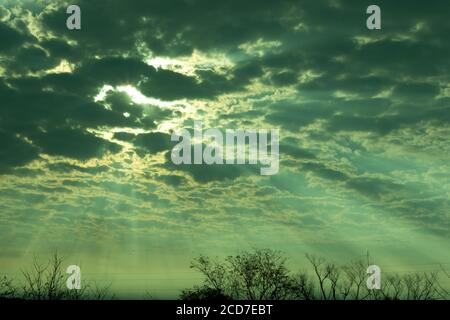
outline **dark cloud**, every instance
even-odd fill
[[[132,142],[136,138],[136,134],[134,134],[126,132],[117,132],[113,134],[113,139],[115,139],[128,142]]]
[[[183,176],[171,175],[159,175],[158,178],[158,180],[160,180],[169,185],[174,186],[179,186],[186,183],[186,178],[182,177]]]
[[[99,87],[107,84],[112,85],[119,85],[134,84],[146,77],[151,76],[156,73],[156,69],[136,58],[127,58],[112,56],[114,57],[107,57],[100,59],[92,59],[84,61],[82,65],[75,73]]]
[[[414,99],[412,100],[421,99],[428,99],[426,100],[432,99],[440,93],[440,88],[437,84],[421,83],[399,83],[395,88],[393,94],[404,99]]]
[[[364,99],[354,99],[350,100],[340,99],[336,99],[336,105],[335,110],[342,115],[348,115],[367,116],[372,117],[380,115],[390,110],[392,103],[390,99],[382,98],[368,98]]]
[[[316,157],[314,153],[309,150],[303,149],[305,148],[298,147],[299,143],[300,142],[296,139],[292,138],[286,138],[281,141],[280,146],[280,154],[283,155],[285,154],[290,156],[296,159],[315,159]]]
[[[420,41],[398,41],[387,39],[386,40],[378,41],[365,45],[351,55],[352,63],[362,68],[375,70],[377,68],[387,71],[391,74],[397,74],[397,80],[399,75],[408,76],[431,76],[441,74],[443,70],[448,70],[449,63],[446,57],[450,52],[450,48],[438,42]]]
[[[41,147],[43,152],[51,155],[62,156],[79,160],[87,160],[93,158],[100,158],[107,153],[116,153],[120,151],[121,147],[118,145],[97,137],[95,135],[87,133],[83,131],[74,129],[52,129],[35,137],[35,143]]]
[[[302,164],[302,169],[308,171],[314,172],[319,177],[334,181],[345,181],[349,179],[349,177],[347,174],[337,170],[329,168],[323,164],[319,163],[307,162],[309,163],[306,163]]]
[[[295,131],[299,130],[303,127],[313,123],[317,120],[325,118],[334,113],[334,110],[325,103],[317,102],[319,103],[305,103],[301,104],[288,101],[278,102],[273,104],[268,108],[272,111],[266,116],[266,120],[270,123],[280,125],[285,128]]]
[[[215,181],[231,181],[245,174],[245,171],[242,165],[210,165],[202,164],[194,165],[184,164],[176,165],[172,164],[170,159],[168,159],[167,166],[169,169],[187,173],[192,176],[194,180],[200,183],[207,183]]]
[[[397,122],[391,117],[368,117],[362,116],[340,115],[336,115],[330,119],[327,128],[332,131],[369,132],[373,132],[381,134],[386,134],[393,130],[398,128],[401,124]]]
[[[172,100],[184,98],[202,98],[215,95],[215,93],[207,91],[207,85],[199,82],[194,78],[170,71],[166,70],[159,70],[157,73],[143,81],[139,88],[141,92],[148,96],[156,97],[165,100]]]
[[[1,38],[0,47],[0,54],[8,53],[12,50],[17,48],[24,43],[28,38],[20,32],[4,23],[4,22],[0,21],[0,40]]]
[[[20,138],[17,137],[8,132],[0,130],[0,173],[9,172],[12,168],[26,165],[33,160],[38,158],[38,150],[36,147]]]
[[[378,200],[384,196],[389,196],[394,194],[398,195],[400,191],[405,188],[400,184],[396,183],[386,179],[375,178],[365,177],[356,177],[346,182],[346,187],[357,192],[362,194],[367,197]]]
[[[327,124],[327,128],[332,131],[367,132],[376,133],[382,135],[387,134],[394,130],[417,125],[421,123],[432,123],[430,124],[441,126],[449,123],[450,119],[450,107],[439,107],[431,104],[429,109],[424,109],[420,106],[408,105],[399,106],[391,110],[396,113],[379,116],[375,116],[371,117],[367,116],[351,115],[336,115],[330,118]]]
[[[73,73],[69,72],[45,75],[41,77],[25,77],[9,79],[8,81],[19,89],[24,89],[32,91],[41,91],[50,88],[56,92],[79,96],[87,96],[94,97],[104,85],[118,86],[123,85],[133,85],[139,88],[145,95],[166,100],[171,100],[187,98],[210,99],[222,94],[240,90],[254,77],[261,73],[261,70],[255,70],[255,66],[241,65],[232,70],[232,80],[211,71],[197,71],[197,77],[189,76],[168,70],[161,69],[157,70],[153,67],[136,58],[126,58],[114,56],[100,59],[88,59],[80,63]],[[44,51],[38,48],[23,49],[31,59],[21,59],[21,53],[8,67],[12,70],[24,72],[51,68],[55,66],[58,61],[47,57]]]
[[[207,183],[215,181],[231,181],[237,179],[238,177],[247,175],[251,173],[254,174],[259,174],[259,169],[257,165],[246,165],[246,166],[235,164],[222,164],[224,165],[214,164],[208,165],[203,163],[201,164],[184,164],[176,165],[172,163],[170,151],[165,154],[166,163],[162,166],[166,169],[172,171],[186,172],[196,181],[200,183]],[[191,155],[194,155],[194,144],[191,147]],[[202,148],[206,147],[204,144]]]
[[[111,110],[99,103],[93,102],[89,99],[80,97],[65,93],[60,93],[40,90],[34,87],[36,84],[35,79],[23,80],[25,81],[13,81],[11,85],[18,85],[14,91],[8,88],[3,91],[3,95],[11,97],[3,105],[0,110],[0,115],[4,120],[2,125],[12,130],[26,134],[34,133],[37,127],[50,127],[65,125],[86,128],[92,128],[106,126],[112,127],[116,126],[127,127],[148,127],[140,121],[146,119],[137,117],[141,115],[133,112],[139,108],[137,106],[134,110],[130,105],[128,111],[132,114],[127,118],[120,108]],[[155,124],[147,122],[151,127]]]
[[[79,62],[80,59],[83,58],[82,52],[75,47],[71,45],[65,41],[58,39],[52,38],[54,39],[44,40],[40,42],[40,46],[44,48],[49,52],[51,57],[61,59],[66,59],[72,62]]]
[[[167,134],[160,132],[150,132],[152,133],[140,134],[135,137],[133,141],[136,147],[146,151],[146,153],[150,152],[151,153],[157,153],[163,151],[169,150],[174,144],[171,140],[171,136]]]
[[[46,166],[52,171],[61,172],[63,173],[68,172],[75,171],[92,175],[100,174],[101,173],[107,172],[111,169],[108,167],[103,165],[93,166],[88,166],[90,167],[76,165],[64,162],[54,162],[56,163],[51,163]]]
[[[298,74],[294,72],[288,71],[285,71],[274,74],[271,78],[272,83],[277,86],[282,86],[280,87],[296,84],[298,81]]]
[[[196,71],[199,80],[194,77],[185,75],[167,70],[160,70],[155,73],[148,74],[145,80],[140,84],[139,88],[145,95],[159,98],[165,100],[173,100],[185,98],[192,99],[212,99],[219,95],[236,91],[243,89],[249,82],[253,78],[262,74],[260,67],[256,65],[249,65],[246,64],[237,66],[234,70],[230,71],[233,79],[228,79],[223,75],[219,75],[211,71]]]
[[[6,67],[10,72],[23,74],[27,74],[30,72],[38,72],[38,71],[51,69],[55,67],[59,64],[59,60],[49,57],[46,52],[42,49],[38,47],[29,47],[23,48],[22,46],[15,54],[11,60],[6,63]]]
[[[353,94],[355,94],[366,97],[370,97],[390,88],[395,82],[391,79],[386,77],[370,76],[359,76],[359,77],[351,75],[339,74],[339,76],[335,78],[331,77],[320,77],[312,81],[299,85],[298,89],[300,93],[305,91],[309,92],[313,91],[320,92],[325,92],[332,94],[338,91]]]
[[[169,56],[190,54],[194,49],[205,50],[230,50],[247,41],[255,40],[261,37],[276,38],[291,27],[291,20],[281,21],[276,17],[295,15],[294,1],[287,1],[283,0],[278,2],[249,0],[244,3],[236,0],[213,4],[206,0],[192,1],[173,0],[169,3],[157,0],[149,1],[137,1],[130,5],[118,0],[110,1],[107,7],[103,4],[83,0],[76,3],[82,8],[83,16],[83,29],[79,32],[69,32],[64,23],[67,17],[64,8],[69,3],[64,3],[61,7],[47,12],[41,16],[43,24],[60,37],[73,39],[78,42],[80,47],[92,54],[117,52],[122,51],[135,52],[136,43],[144,43],[156,54]]]
[[[143,107],[132,102],[131,97],[125,93],[112,91],[108,93],[105,99],[105,102],[110,105],[112,109],[120,113],[127,113],[134,117],[139,118],[143,116]]]

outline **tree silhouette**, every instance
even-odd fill
[[[205,277],[204,283],[200,286],[195,286],[191,289],[184,290],[181,296],[182,299],[214,299],[223,298],[228,299],[271,300],[287,299],[292,293],[291,288],[292,284],[289,272],[285,265],[286,260],[280,252],[264,249],[251,252],[242,252],[235,256],[228,256],[223,263],[216,261],[204,256],[202,256],[194,260],[191,267],[201,272]]]
[[[368,260],[366,265],[360,260],[351,262],[347,265],[340,266],[322,257],[307,254],[306,259],[310,264],[312,268],[311,272],[293,273],[286,268],[286,259],[281,252],[268,249],[248,251],[244,251],[234,256],[230,256],[221,261],[202,256],[194,260],[191,266],[204,275],[203,284],[182,291],[181,299],[192,300],[230,299],[267,300],[296,299],[305,300],[374,300],[378,299],[393,300],[403,299],[414,300],[448,299],[448,293],[439,286],[438,273],[415,273],[401,276],[397,274],[388,274],[383,277],[384,281],[380,290],[369,290],[366,285]]]

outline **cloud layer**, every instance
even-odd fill
[[[77,1],[82,11],[82,30],[66,30],[66,1],[0,1],[0,179],[4,182],[0,188],[0,240],[4,243],[14,240],[13,251],[46,250],[49,241],[72,250],[94,253],[111,248],[122,248],[134,240],[141,249],[152,244],[174,253],[186,246],[195,251],[225,252],[239,246],[273,246],[292,252],[311,249],[327,252],[332,247],[342,254],[358,253],[370,247],[381,256],[395,256],[401,263],[414,256],[429,261],[432,254],[438,257],[446,253],[443,247],[449,228],[449,187],[450,53],[448,13],[450,6],[446,1],[377,1],[382,10],[382,30],[370,31],[365,26],[367,1],[181,1]],[[171,133],[182,128],[192,130],[193,120],[202,120],[206,126],[220,128],[280,128],[280,174],[263,178],[250,166],[174,166],[170,161]],[[394,242],[406,249],[398,257]]]

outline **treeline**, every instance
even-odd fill
[[[369,290],[367,284],[367,267],[371,264],[369,256],[365,262],[361,260],[352,262],[346,265],[338,265],[324,258],[307,254],[306,258],[311,268],[306,271],[291,272],[286,265],[286,258],[281,252],[267,249],[263,250],[245,251],[221,260],[215,260],[205,256],[201,256],[193,261],[191,267],[203,274],[205,280],[202,284],[189,289],[183,290],[181,298],[188,300],[220,300],[224,299],[237,300],[245,299],[252,300],[376,300],[426,300],[449,299],[449,292],[439,284],[439,272],[431,272],[415,273],[400,275],[396,273],[381,274],[381,288],[377,290]]]
[[[324,258],[312,255],[305,255],[311,268],[301,271],[291,271],[287,266],[287,259],[282,252],[266,249],[257,249],[252,251],[247,251],[222,259],[217,259],[201,256],[193,260],[191,267],[201,273],[205,280],[200,284],[181,291],[180,299],[185,300],[380,300],[426,300],[449,299],[449,291],[440,285],[439,279],[441,275],[437,272],[412,273],[408,274],[381,273],[381,288],[377,290],[369,290],[367,286],[367,267],[371,264],[370,259],[354,261],[346,265],[339,265]],[[115,295],[110,290],[110,286],[99,286],[94,282],[84,283],[80,290],[69,290],[66,286],[67,275],[62,266],[63,259],[55,252],[46,263],[42,264],[35,258],[30,269],[22,271],[23,279],[19,285],[6,276],[0,277],[0,299],[63,300],[95,299],[93,300],[114,299]],[[148,294],[143,299],[152,299],[152,295]]]

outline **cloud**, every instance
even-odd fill
[[[160,180],[169,185],[174,186],[179,186],[186,183],[187,181],[185,177],[174,175],[159,175],[158,178],[158,180]]]
[[[20,138],[17,137],[7,132],[0,130],[0,145],[2,146],[0,149],[0,173],[9,172],[11,168],[23,166],[32,161],[33,160],[38,158],[38,150],[36,147]]]
[[[2,39],[0,47],[0,54],[8,53],[17,48],[21,46],[28,38],[20,32],[1,21],[0,22],[0,38]]]
[[[52,163],[50,163],[47,167],[52,171],[64,173],[68,172],[75,171],[91,175],[94,175],[106,172],[107,172],[111,169],[108,167],[103,165],[89,166],[81,166],[68,163],[64,162],[56,162]],[[73,183],[77,184],[80,184],[80,181],[76,182]]]
[[[166,151],[171,148],[174,144],[170,141],[170,135],[160,132],[150,132],[152,133],[140,134],[133,139],[134,145],[146,151],[144,154],[149,152],[152,153],[157,153],[162,151]]]
[[[278,102],[273,104],[269,107],[270,113],[266,116],[266,120],[270,123],[280,125],[284,128],[294,131],[300,130],[303,127],[313,123],[317,120],[325,118],[334,113],[334,110],[325,103],[319,102],[303,103],[303,104],[287,101],[283,102]]]
[[[31,72],[33,73],[38,71],[51,69],[55,67],[59,64],[59,59],[50,58],[44,50],[38,47],[28,47],[24,48],[22,47],[14,54],[13,59],[10,59],[6,64],[6,68],[12,73],[27,74]]]
[[[139,87],[142,92],[148,96],[156,97],[164,100],[191,99],[212,99],[222,94],[243,90],[246,85],[250,83],[250,80],[262,74],[261,68],[257,64],[253,65],[244,64],[238,66],[229,72],[232,78],[229,80],[226,76],[217,74],[209,70],[201,70],[196,72],[197,78],[166,70],[160,70],[155,73],[151,74],[141,83]]]
[[[290,156],[294,158],[295,159],[315,159],[316,155],[310,150],[304,149],[306,148],[299,147],[300,142],[298,139],[289,137],[282,140],[280,144],[280,151],[281,155],[285,154]]]
[[[83,161],[94,158],[100,158],[107,153],[116,153],[122,150],[120,146],[103,139],[99,138],[92,134],[87,133],[80,130],[63,128],[64,129],[53,129],[35,136],[35,142],[41,147],[43,152],[50,155],[62,156]]]
[[[345,181],[349,179],[351,178],[347,175],[347,174],[334,169],[329,168],[324,165],[325,164],[309,162],[302,165],[302,169],[313,172],[318,176],[329,180],[338,181]]]
[[[385,196],[394,194],[398,194],[403,188],[401,184],[390,181],[386,179],[373,178],[367,177],[357,177],[350,180],[346,182],[346,187],[373,199],[379,199]]]
[[[208,165],[203,163],[201,164],[184,164],[176,165],[172,163],[170,151],[165,154],[165,163],[161,166],[168,171],[187,172],[197,183],[207,183],[217,181],[232,181],[240,177],[251,173],[255,174],[259,174],[259,170],[256,165],[246,165],[246,166],[235,164],[214,164]],[[194,146],[191,146],[191,154],[194,155]]]
[[[65,21],[66,17],[63,3],[53,9],[48,9],[40,18],[45,27],[60,37],[69,38],[78,42],[79,46],[91,54],[109,54],[120,51],[136,52],[136,45],[141,42],[151,49],[155,54],[168,56],[185,55],[191,54],[194,49],[205,50],[227,50],[236,48],[241,44],[248,41],[255,40],[262,36],[274,38],[286,31],[290,26],[289,22],[284,24],[273,18],[289,14],[293,7],[291,1],[282,1],[278,3],[264,2],[252,0],[244,3],[234,0],[212,6],[205,0],[197,1],[192,3],[179,0],[173,1],[170,5],[160,1],[144,2],[139,2],[131,6],[120,1],[114,0],[109,3],[110,10],[105,10],[104,6],[90,1],[79,1],[78,4],[85,14],[83,20],[83,32],[69,32],[61,21]]]

